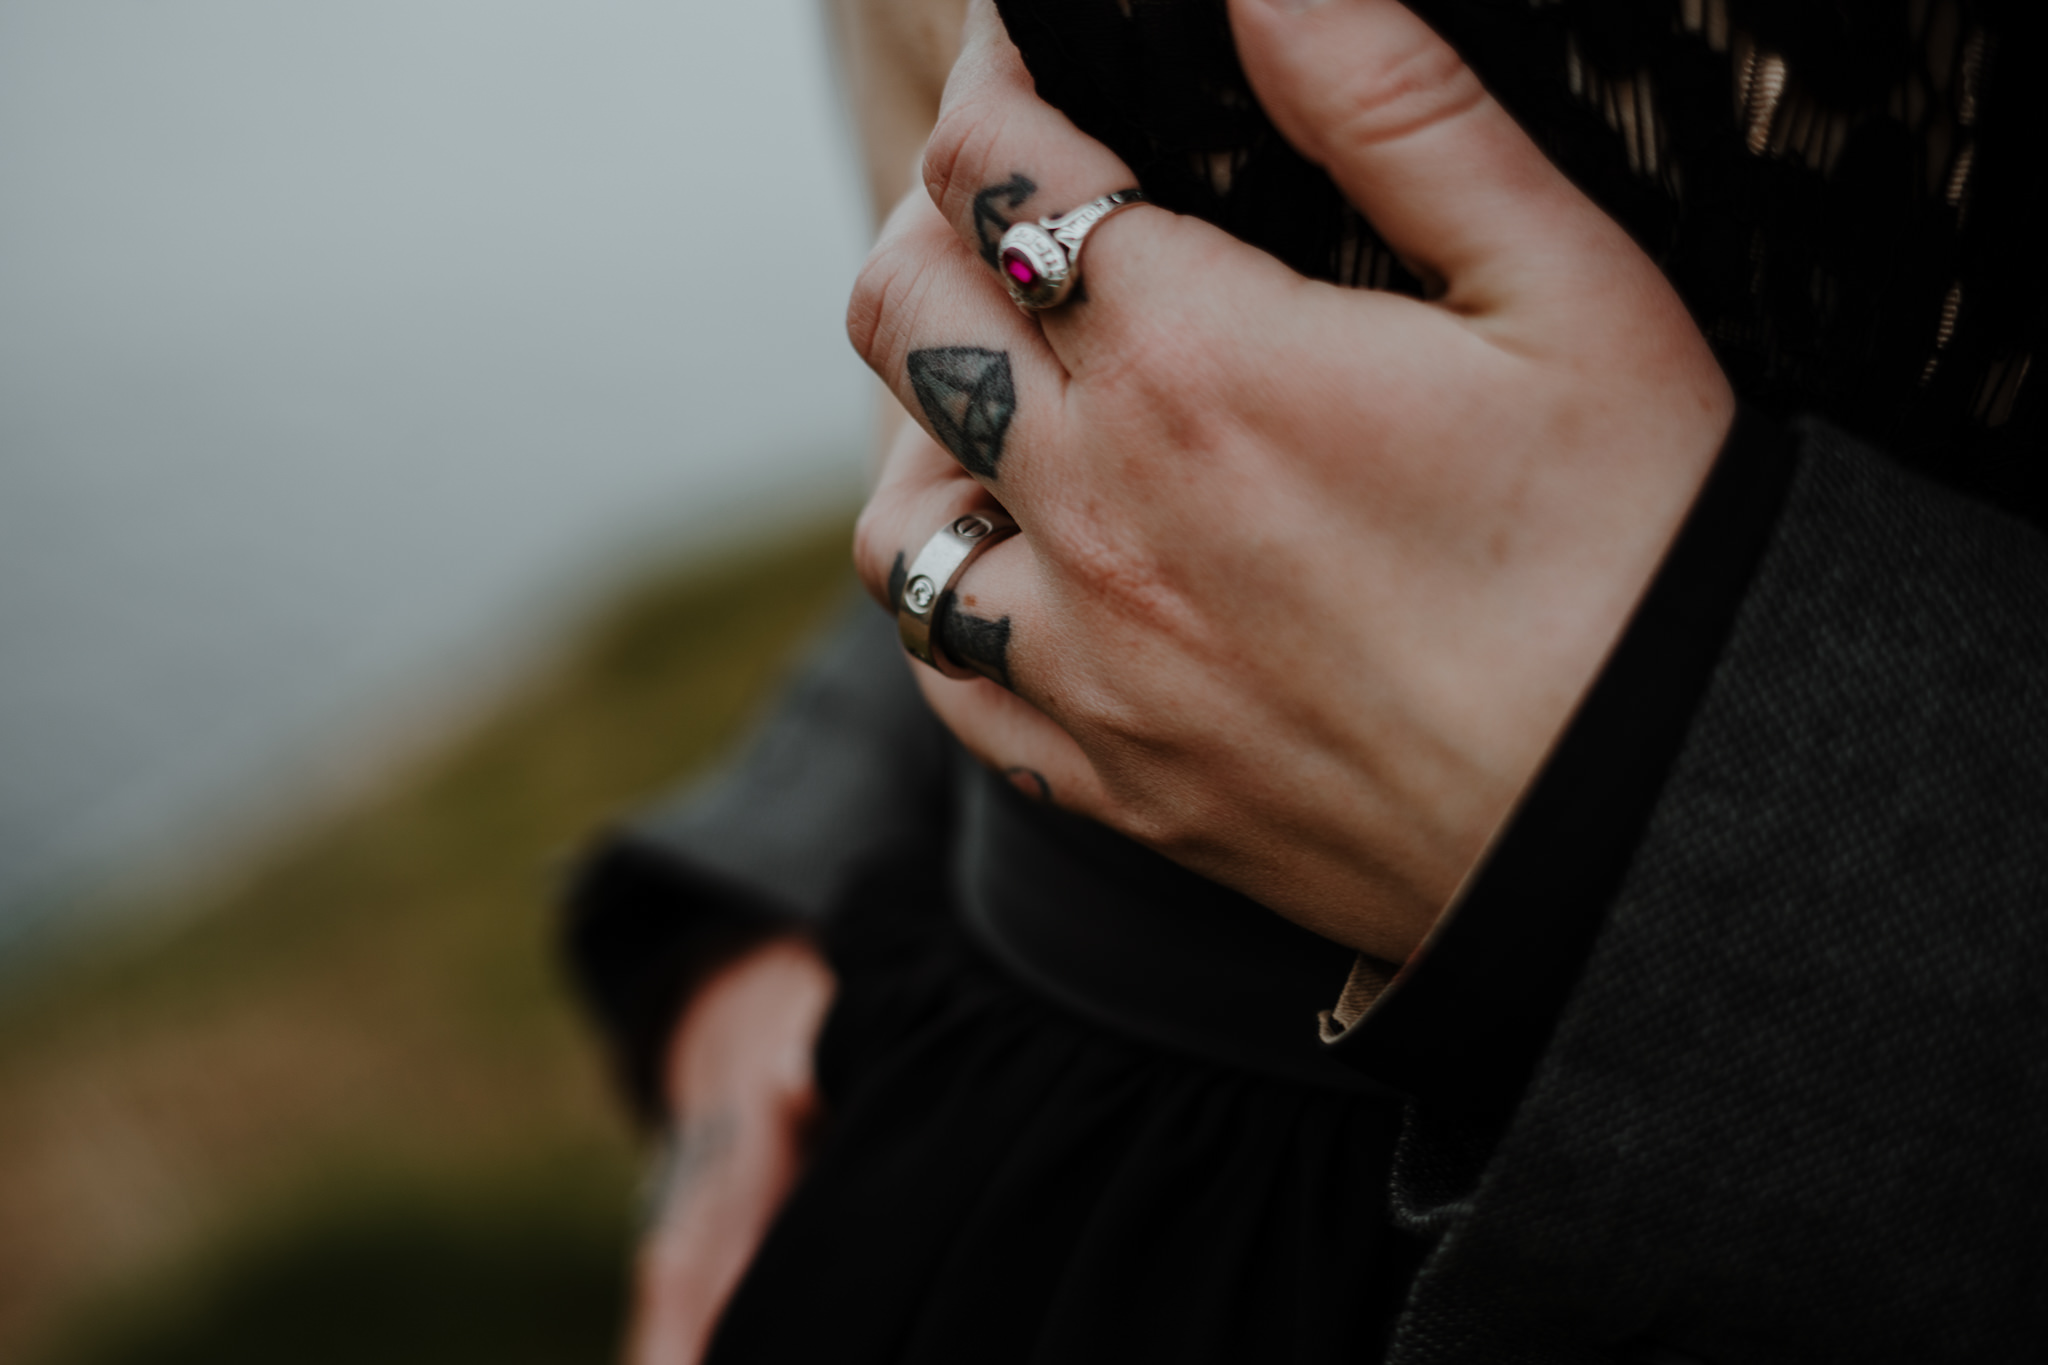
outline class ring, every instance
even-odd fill
[[[1078,284],[1081,252],[1088,233],[1118,211],[1146,202],[1143,192],[1135,186],[1104,195],[1062,215],[1011,225],[997,243],[998,265],[1004,284],[1019,307],[1028,313],[1045,311],[1066,302]]]

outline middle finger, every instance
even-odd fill
[[[1000,238],[1013,223],[1062,216],[1111,193],[1139,187],[1134,174],[1117,155],[1040,97],[991,0],[977,0],[969,6],[961,56],[953,69],[923,163],[926,188],[945,219],[981,261],[983,270],[1001,281]],[[1186,280],[1187,247],[1214,233],[1189,235],[1181,219],[1158,208],[1139,206],[1100,219],[1074,250],[1080,277],[1067,301],[1035,315],[1052,348],[1075,379],[1082,380],[1105,358],[1114,364],[1146,340],[1149,325],[1167,319],[1182,292],[1173,282]]]
[[[997,492],[1022,525],[1032,512],[1028,477],[1022,479],[1012,452],[1026,443],[1036,449],[1060,449],[1068,378],[1038,328],[1011,305],[1003,291],[920,192],[914,190],[892,215],[859,278],[848,310],[848,331],[856,349],[913,418],[973,476]]]

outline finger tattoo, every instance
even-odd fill
[[[1004,775],[1016,789],[1028,798],[1045,803],[1052,802],[1052,791],[1046,778],[1036,770],[1025,766],[1012,766],[1004,770]]]
[[[996,476],[1006,433],[1016,407],[1016,395],[1008,353],[975,347],[942,347],[912,351],[907,358],[908,375],[922,408],[938,438],[969,472],[988,479]]]
[[[1018,209],[1037,189],[1035,182],[1017,172],[1008,181],[985,188],[976,194],[972,204],[973,226],[983,259],[992,268],[998,267],[998,244],[1003,232],[1013,223],[1007,211]]]
[[[896,554],[889,573],[887,585],[887,599],[890,612],[898,610],[902,602],[902,594],[907,574],[907,561],[905,553],[899,550]]]
[[[931,631],[934,642],[947,656],[1010,689],[1011,685],[1006,664],[1011,624],[1009,616],[991,620],[960,609],[954,593],[943,593],[933,612]],[[888,576],[887,593],[891,611],[899,609],[907,574],[906,554],[898,550]]]
[[[932,632],[935,640],[946,656],[1013,691],[1007,664],[1011,618],[991,619],[975,615],[961,608],[951,592],[942,596],[934,612]]]

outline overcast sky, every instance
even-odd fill
[[[810,0],[0,0],[0,935],[104,873],[207,840],[282,799],[404,715],[410,700],[461,688],[464,670],[586,590],[624,551],[679,540],[791,486],[830,502],[854,487],[868,390],[840,330],[844,296],[862,250],[863,211]]]

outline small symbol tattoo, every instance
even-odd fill
[[[1017,172],[1007,181],[981,190],[974,198],[972,207],[973,225],[983,258],[993,269],[998,266],[998,244],[1003,233],[1013,221],[1008,212],[1018,209],[1038,188],[1033,180]]]
[[[889,609],[893,612],[903,600],[903,592],[907,575],[907,559],[903,552],[899,551],[894,558],[887,583],[887,597]]]

